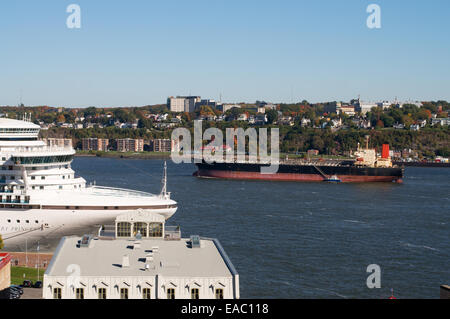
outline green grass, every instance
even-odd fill
[[[161,152],[126,152],[110,151],[106,152],[102,151],[77,151],[77,155],[89,155],[101,157],[112,157],[135,158],[156,158],[167,157],[171,155],[171,153]]]
[[[11,267],[11,284],[14,285],[20,285],[22,284],[24,280],[31,280],[34,284],[37,280],[38,269],[34,268],[18,267]],[[43,277],[45,270],[46,269],[40,269],[39,272],[39,280],[43,282]],[[25,273],[25,278],[24,276]]]

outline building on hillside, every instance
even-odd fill
[[[135,139],[127,138],[125,139],[118,139],[116,140],[117,144],[117,151],[122,152],[143,152],[144,150],[144,140],[142,139]]]
[[[157,152],[171,152],[173,148],[173,141],[170,139],[154,139],[149,141],[150,151]]]
[[[0,291],[1,291],[7,288],[11,285],[11,255],[8,253],[0,253]]]
[[[103,226],[96,235],[64,237],[60,242],[44,275],[43,286],[43,299],[239,299],[239,276],[230,259],[217,239],[203,238],[197,235],[182,239],[180,226],[165,226],[166,219],[161,215],[142,210],[118,216],[115,221],[115,225]],[[73,272],[79,270],[79,275],[74,279]]]
[[[190,112],[188,113],[194,112],[197,106],[201,101],[201,97],[199,96],[179,96],[175,97],[169,97],[168,100],[168,107],[171,112]]]
[[[432,118],[431,121],[431,125],[434,126],[434,125],[449,126],[450,124],[450,118]]]
[[[96,138],[83,138],[82,141],[82,150],[85,151],[108,151],[109,141],[108,139]]]
[[[217,105],[217,109],[222,112],[224,113],[233,108],[241,108],[241,105],[237,104],[222,104],[218,106]]]

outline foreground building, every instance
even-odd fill
[[[81,237],[64,237],[57,248],[44,276],[43,299],[235,299],[239,298],[239,276],[218,240],[193,236],[189,238],[181,238],[180,227],[165,226],[165,218],[159,215],[143,211],[139,211],[118,216],[113,227],[102,227],[96,236],[88,235]]]
[[[0,253],[0,291],[1,291],[7,288],[11,285],[11,262],[10,264],[11,259],[11,255],[8,253]]]

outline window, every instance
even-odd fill
[[[45,176],[41,176],[41,180],[45,180]]]
[[[84,289],[82,288],[77,288],[76,291],[76,299],[84,299]]]
[[[143,237],[147,237],[147,223],[140,222],[136,222],[135,224],[134,222],[134,235],[135,237],[138,233],[139,231],[142,236]]]
[[[35,180],[36,179],[35,176],[31,176],[31,180]]]
[[[149,226],[149,237],[162,237],[162,223],[150,223]]]
[[[127,222],[121,222],[117,223],[117,237],[131,237],[131,223]]]
[[[6,220],[9,222],[7,223],[11,223],[11,219]]]
[[[106,296],[106,288],[99,288],[98,291],[98,299],[107,299]]]
[[[167,289],[167,299],[175,299],[175,289],[171,288]]]
[[[198,288],[195,288],[191,289],[191,299],[199,299],[199,290]]]
[[[120,291],[120,299],[128,299],[128,288],[121,288]]]
[[[143,291],[143,299],[151,299],[151,289],[149,288],[144,288]]]
[[[61,288],[54,288],[53,291],[53,299],[62,299]]]
[[[44,186],[40,186],[40,189],[43,190],[44,188]]]
[[[223,293],[223,289],[219,288],[215,290],[215,299],[224,299]]]

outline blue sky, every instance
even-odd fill
[[[121,1],[89,0],[16,0],[0,2],[0,105],[18,105],[21,96],[24,104],[74,107],[95,106],[127,106],[165,103],[167,96],[192,94],[218,99],[221,93],[223,101],[232,102],[263,100],[274,102],[348,100],[360,94],[364,100],[393,99],[450,100],[450,0],[415,1],[399,0],[316,0],[312,1],[216,0],[166,0],[162,1],[140,0]],[[67,6],[73,3],[80,5],[82,26],[79,30],[66,28]],[[380,4],[382,29],[368,29],[366,7],[372,3]]]

